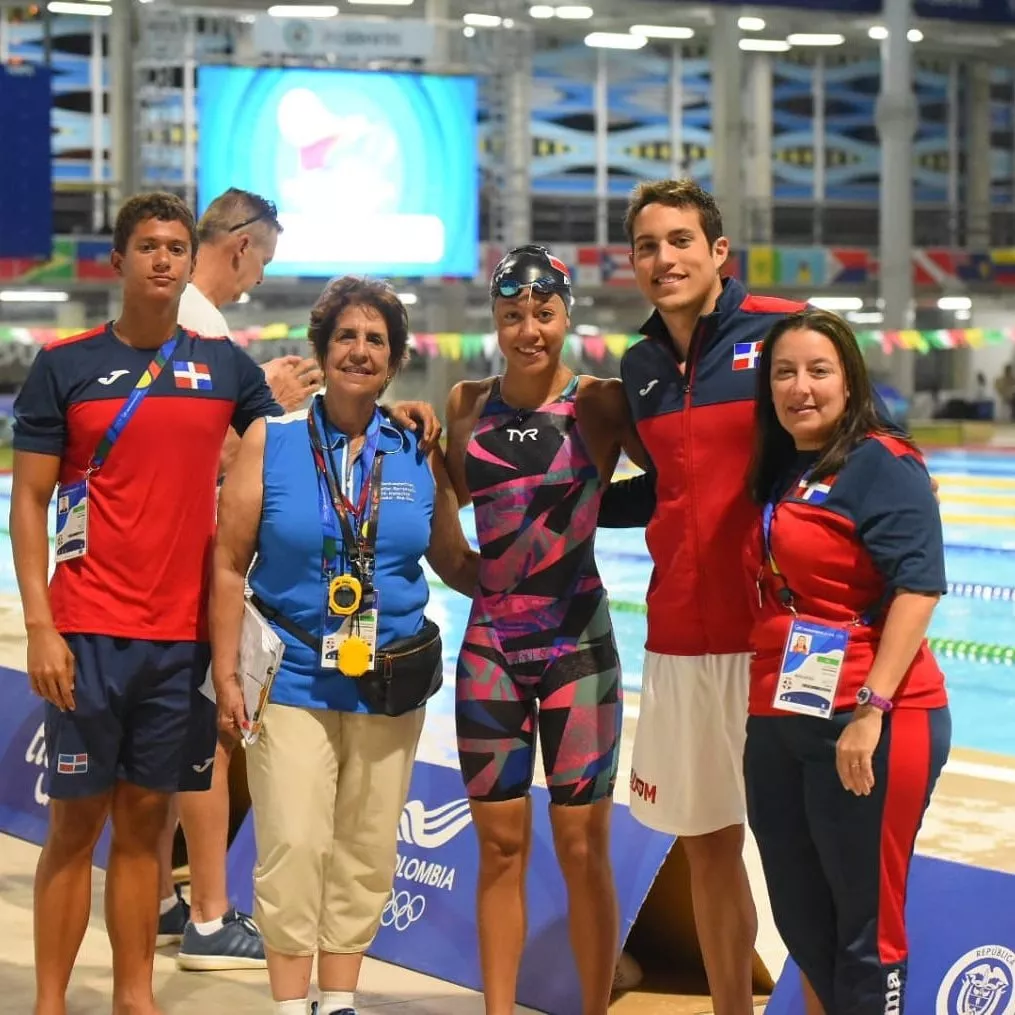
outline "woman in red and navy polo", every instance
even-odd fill
[[[864,360],[851,330],[837,315],[809,309],[780,321],[765,339],[758,370],[755,453],[749,483],[763,514],[746,546],[746,565],[755,608],[745,772],[749,820],[760,849],[776,924],[803,976],[809,1015],[883,1015],[890,1000],[903,1012],[908,953],[904,910],[908,871],[920,822],[949,750],[951,727],[944,678],[926,642],[926,629],[946,583],[940,513],[923,459],[911,442],[886,430],[875,413]]]

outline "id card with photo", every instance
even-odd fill
[[[364,645],[367,653],[365,672],[373,669],[375,664],[378,620],[378,605],[376,592],[364,592],[360,609],[356,614],[343,618],[337,630],[331,630],[332,625],[337,624],[339,618],[326,618],[326,626],[321,645],[321,668],[342,672],[339,659],[343,654],[341,646],[352,638],[360,639]]]
[[[827,719],[832,715],[849,636],[847,629],[794,619],[788,635],[773,703],[773,707],[783,711]]]
[[[55,559],[57,564],[85,556],[87,552],[88,492],[88,482],[83,480],[76,483],[59,486],[57,492],[56,537],[55,542],[56,548]]]

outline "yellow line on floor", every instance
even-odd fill
[[[961,487],[969,489],[982,488],[1006,490],[1015,490],[1015,477],[987,477],[964,475],[942,475],[931,470],[941,489],[957,487]]]
[[[1011,528],[1015,533],[1015,516],[1011,517],[969,514],[956,514],[942,513],[942,519],[946,524],[979,527]]]
[[[956,493],[949,491],[942,491],[941,502],[946,506],[952,504],[969,504],[1009,508],[1015,513],[1015,494],[995,493]]]

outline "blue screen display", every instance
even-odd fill
[[[198,77],[198,211],[231,186],[252,191],[276,202],[283,230],[268,275],[322,277],[354,272],[403,277],[472,276],[478,267],[478,208],[477,89],[475,78],[323,69],[219,67],[200,67]]]

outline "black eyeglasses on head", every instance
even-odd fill
[[[263,220],[270,221],[272,225],[278,226],[277,213],[277,208],[274,202],[265,200],[266,208],[259,213],[229,228],[228,233],[239,231]]]

